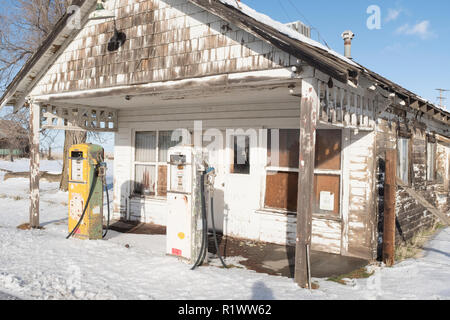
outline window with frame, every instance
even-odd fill
[[[336,217],[340,217],[340,202],[342,173],[341,162],[342,140],[342,130],[327,129],[325,130],[317,130],[316,133],[315,159],[313,211],[314,214],[326,215]]]
[[[427,143],[427,147],[426,151],[427,159],[426,167],[427,181],[434,181],[435,179],[435,172],[436,152],[436,143],[428,139]]]
[[[264,206],[267,208],[285,210],[295,212],[297,211],[298,173],[299,171],[299,129],[276,129],[268,130],[267,147],[266,187],[265,196],[265,201]],[[275,143],[277,138],[279,142],[277,147]]]
[[[297,212],[298,175],[299,171],[299,129],[281,129],[276,131],[278,131],[279,135],[273,134],[273,130],[268,130],[268,136],[267,153],[268,157],[266,171],[266,186],[264,204],[265,208],[286,210],[292,212]],[[316,151],[314,181],[314,204],[313,209],[315,214],[325,214],[340,215],[340,188],[342,171],[341,168],[341,144],[342,130],[316,130]],[[272,140],[279,138],[279,144],[278,148],[272,148]]]
[[[403,183],[408,184],[409,184],[409,138],[401,137],[399,137],[397,143],[397,178],[399,178]]]
[[[167,153],[169,148],[177,145],[180,141],[172,141],[172,131],[147,131],[143,132],[136,132],[135,137],[134,181],[134,194],[142,196],[167,197]]]
[[[235,174],[250,174],[250,136],[244,135],[231,135],[232,141],[232,156],[233,162],[230,169],[230,173]]]

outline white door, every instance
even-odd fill
[[[226,150],[227,164],[225,169],[224,190],[225,194],[224,199],[224,229],[227,234],[231,233],[238,236],[255,237],[259,231],[259,227],[253,216],[255,209],[258,209],[260,196],[260,175],[257,167],[258,159],[257,137],[246,134],[236,134],[227,134]]]

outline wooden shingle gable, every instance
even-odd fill
[[[349,78],[357,79],[359,69],[356,67],[344,62],[337,62],[337,58],[328,52],[319,48],[292,38],[285,34],[279,31],[274,27],[259,21],[254,18],[247,15],[243,12],[234,8],[234,7],[220,1],[200,0],[188,0],[210,12],[219,16],[234,24],[253,35],[270,43],[274,46],[315,67],[339,81],[346,83]]]
[[[33,91],[31,95],[37,95],[147,83],[176,80],[231,73],[264,70],[286,67],[296,63],[297,59],[234,25],[186,0],[146,0],[139,2],[133,0],[117,1],[116,16],[116,29],[126,35],[126,42],[116,51],[108,51],[108,44],[114,33],[114,21],[88,22],[55,62]]]

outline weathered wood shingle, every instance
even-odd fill
[[[113,21],[101,22],[90,21],[83,29],[61,55],[36,87],[33,94],[47,94],[66,91],[102,88],[120,85],[127,85],[171,80],[219,74],[284,67],[293,64],[296,60],[280,50],[226,22],[220,18],[184,0],[126,0],[118,2],[116,26],[118,30],[126,35],[127,39],[123,46],[114,52],[108,52],[108,43],[114,34],[114,25]]]

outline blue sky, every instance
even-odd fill
[[[450,89],[450,1],[446,0],[423,1],[419,0],[380,1],[372,0],[343,0],[339,1],[321,0],[310,1],[298,0],[241,0],[247,5],[260,12],[264,13],[281,22],[300,20],[317,28],[330,47],[336,51],[343,53],[344,48],[343,41],[340,36],[343,31],[350,29],[357,35],[353,40],[352,55],[355,61],[399,84],[434,103],[438,103],[437,98],[439,94],[433,89],[440,88]],[[381,29],[368,30],[367,25],[367,19],[371,16],[367,12],[367,8],[372,5],[377,5],[381,10]],[[317,32],[312,32],[313,39],[317,40]]]
[[[350,29],[357,35],[353,41],[352,53],[354,60],[436,104],[438,95],[436,88],[450,89],[450,24],[448,16],[450,12],[450,1],[446,0],[423,1],[419,0],[378,1],[374,0],[343,0],[339,1],[323,0],[308,1],[300,0],[241,0],[246,4],[258,11],[266,14],[283,23],[300,20],[320,31],[321,39],[325,39],[329,46],[336,51],[343,53],[343,41],[340,36],[343,31]],[[367,26],[367,21],[370,15],[366,11],[371,4],[379,7],[381,11],[381,29],[370,30]],[[4,10],[14,2],[10,0],[0,2],[0,10]],[[318,40],[317,32],[313,30],[312,35],[313,39]],[[108,139],[108,149],[112,148],[112,139]],[[449,91],[447,104],[450,105],[450,93]]]

